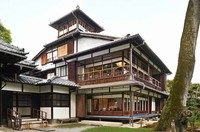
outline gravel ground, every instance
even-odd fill
[[[65,131],[70,132],[80,132],[86,129],[96,127],[94,126],[82,126],[84,127],[69,128],[56,128],[50,127],[41,129],[37,129],[23,130],[20,131],[11,129],[4,127],[0,127],[0,132],[40,132],[38,131],[43,132],[41,131],[46,132],[67,132]]]

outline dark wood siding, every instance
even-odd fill
[[[77,95],[76,105],[77,103],[76,107],[77,105],[77,117],[85,117],[86,115],[86,111],[85,110],[86,108],[85,104],[86,106],[85,101],[85,95]]]
[[[70,41],[68,44],[68,49],[67,50],[68,54],[70,54],[74,53],[74,45],[73,41]]]
[[[71,82],[72,81],[76,82],[76,63],[74,60],[73,62],[69,62],[68,65],[68,78]]]
[[[47,54],[45,53],[44,52],[41,56],[41,63],[42,65],[46,64],[47,60]]]

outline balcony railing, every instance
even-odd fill
[[[117,67],[119,68],[111,68],[100,70],[93,71],[91,72],[87,72],[82,74],[78,74],[78,79],[79,81],[94,80],[98,79],[107,78],[113,77],[120,76],[127,74],[128,71],[125,70],[125,67],[123,71],[122,69],[124,68],[121,67]]]
[[[124,67],[117,67],[100,70],[92,71],[90,72],[86,72],[82,74],[78,74],[78,79],[79,85],[84,85],[102,83],[116,81],[127,80],[130,75],[129,70],[130,72],[130,67],[131,66],[127,65]],[[132,74],[137,81],[140,81],[145,83],[145,85],[148,85],[157,89],[160,89],[161,87],[161,82],[154,78],[150,76],[145,72],[142,70],[138,68],[132,67]],[[103,81],[103,79],[107,79],[107,81]],[[100,81],[97,81],[98,80]]]

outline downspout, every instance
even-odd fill
[[[74,11],[72,11],[72,15],[76,18],[76,27],[78,30],[78,24],[79,22],[77,17],[74,13]]]
[[[76,30],[78,30],[79,24],[78,18],[74,13],[72,10],[72,14],[76,19]],[[72,33],[72,38],[73,36],[74,40],[76,40],[76,49],[75,49],[77,53],[78,49],[77,51],[78,47],[77,49],[78,45],[78,39],[76,39],[73,35]],[[77,10],[79,7],[80,6],[77,6]]]

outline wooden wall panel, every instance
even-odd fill
[[[70,54],[74,53],[74,45],[73,41],[70,41],[68,44],[68,49],[67,50],[68,54]]]
[[[85,95],[77,95],[76,105],[77,103],[76,107],[77,105],[77,117],[85,117],[86,115],[86,108],[85,99]]]
[[[45,53],[44,52],[41,56],[41,63],[42,65],[46,64],[47,60],[47,54]]]
[[[167,84],[166,80],[167,82],[167,78],[166,74],[162,74],[164,75],[161,75],[160,79],[161,78],[160,80],[161,84],[161,90],[164,91],[166,90],[166,82]]]
[[[69,62],[68,65],[68,78],[71,82],[72,81],[76,82],[76,63],[74,60],[73,62]]]
[[[67,44],[63,45],[59,47],[58,48],[58,57],[61,57],[68,54],[67,50],[68,50]]]

